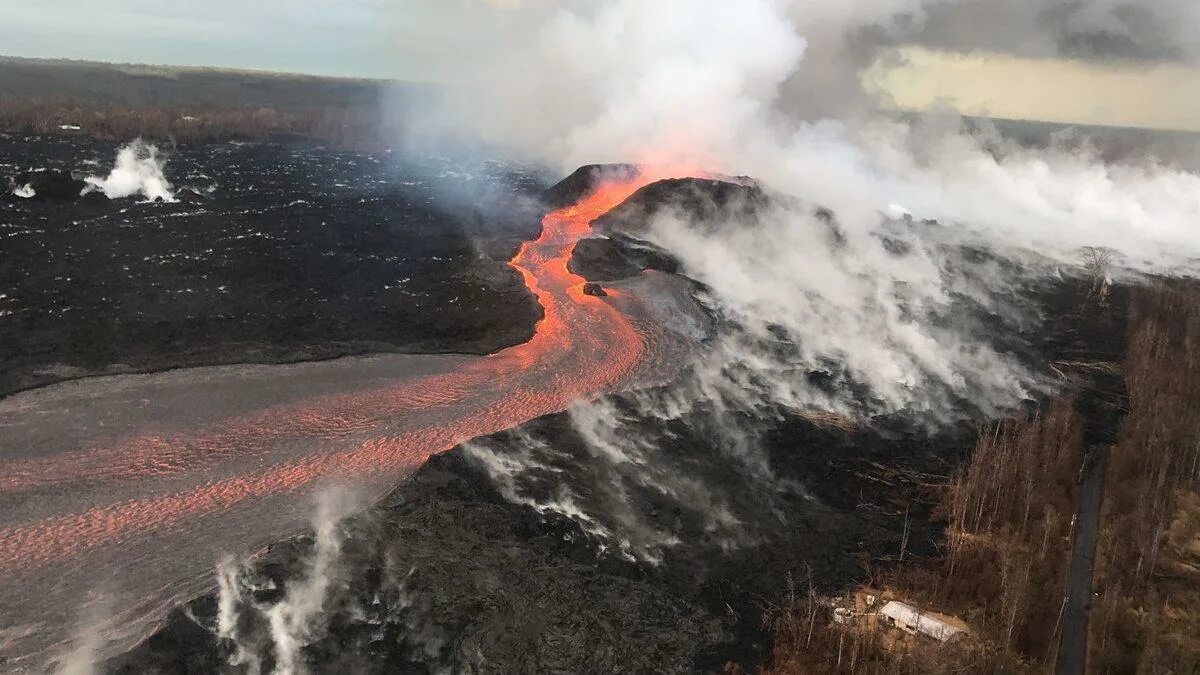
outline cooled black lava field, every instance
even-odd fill
[[[163,148],[166,176],[178,189],[189,188],[204,198],[174,203],[146,203],[140,196],[116,200],[55,202],[13,198],[7,181],[24,170],[53,169],[102,178],[112,167],[117,145],[77,138],[0,135],[0,343],[0,395],[77,376],[224,363],[297,361],[382,351],[486,353],[528,339],[539,310],[518,274],[506,265],[521,240],[536,235],[540,224],[521,199],[542,187],[538,176],[518,166],[386,153],[337,152],[307,143],[249,144],[235,143]]]
[[[538,172],[501,164],[338,152],[303,144],[227,144],[170,149],[165,170],[181,201],[6,198],[0,208],[0,397],[0,422],[9,427],[4,561],[17,572],[0,596],[20,622],[4,628],[19,665],[58,663],[75,648],[104,672],[713,672],[770,661],[772,612],[794,586],[838,594],[901,556],[935,557],[943,543],[937,492],[969,453],[985,418],[972,412],[933,426],[914,409],[857,418],[713,395],[714,382],[753,383],[744,363],[720,361],[722,339],[756,339],[783,372],[814,387],[864,392],[833,363],[805,367],[781,330],[756,335],[732,318],[671,252],[641,239],[650,213],[672,208],[715,232],[774,199],[752,181],[652,180],[627,167],[584,168],[548,192]],[[966,295],[954,298],[955,321],[1035,371],[1064,358],[1115,359],[1125,329],[1079,330],[1075,310],[1090,287],[1075,276],[1031,285],[983,251],[940,242],[939,223],[893,220],[886,254],[901,260],[923,236],[957,254],[947,273],[970,275],[990,266],[1012,273],[1016,314],[1005,319]],[[0,167],[8,175],[41,168],[104,176],[115,148],[86,140],[6,137]],[[84,376],[223,364],[295,362],[385,351],[490,354],[484,357],[390,356],[263,368],[200,368],[144,377],[98,378],[35,390],[37,386]],[[808,227],[841,247],[836,215],[820,210]],[[1108,305],[1119,316],[1127,293],[1117,286]],[[79,606],[106,603],[106,616],[90,619]],[[90,652],[76,624],[101,633]],[[302,522],[313,522],[316,535],[294,538]],[[131,575],[126,561],[148,562],[151,569]]]

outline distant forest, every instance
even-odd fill
[[[415,105],[451,93],[439,85],[378,80],[333,78],[252,71],[0,57],[0,131],[36,134],[80,134],[105,140],[127,140],[135,136],[186,143],[235,140],[307,139],[344,148],[369,150],[395,146]],[[1145,161],[1150,158],[1188,170],[1200,170],[1200,133],[1073,125],[1025,120],[965,118],[967,128],[1028,146],[1088,147],[1110,161]],[[905,113],[899,116],[916,122],[916,115]]]
[[[76,133],[104,139],[123,140],[136,136],[187,143],[232,140],[263,140],[275,138],[303,138],[344,147],[368,149],[389,146],[398,138],[407,104],[439,94],[439,88],[433,85],[241,71],[0,57],[0,130],[22,133]]]
[[[970,129],[986,133],[990,127],[1003,138],[1028,147],[1043,147],[1051,145],[1068,148],[1088,147],[1107,161],[1139,162],[1152,158],[1159,162],[1186,170],[1200,171],[1200,133],[1193,132],[1084,125],[1070,125],[1052,122],[1004,119],[965,118],[965,124]]]

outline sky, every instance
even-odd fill
[[[401,74],[390,47],[394,36],[393,7],[408,2],[381,0],[205,0],[188,2],[149,0],[0,0],[0,53],[11,56],[78,59],[115,62],[242,68],[339,76],[392,77]],[[424,21],[423,3],[415,3],[408,20],[428,26],[437,25]]]
[[[902,110],[919,111],[947,105],[961,114],[1014,119],[1033,119],[1051,122],[1192,131],[1200,132],[1200,69],[1179,63],[1096,63],[1067,59],[1029,59],[994,53],[961,54],[910,47],[899,49],[899,65],[878,62],[862,76],[866,85],[884,96],[887,102]]]
[[[166,2],[155,0],[0,0],[0,55],[252,69],[323,75],[446,81],[441,65],[472,58],[473,50],[506,31],[506,23],[517,22],[521,0],[209,0],[198,2]],[[948,105],[963,113],[1064,122],[1200,130],[1200,69],[1171,63],[1093,63],[1051,58],[1020,58],[994,53],[965,54],[909,47],[898,51],[903,58],[876,65],[866,73],[867,83],[889,103],[908,111]]]

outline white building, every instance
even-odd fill
[[[924,613],[909,605],[898,601],[891,601],[886,603],[879,612],[886,622],[911,634],[922,634],[933,638],[941,642],[948,641],[958,634],[963,632],[963,628],[954,625],[931,613]]]

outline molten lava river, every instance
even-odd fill
[[[431,456],[468,439],[494,433],[567,407],[573,401],[663,379],[690,344],[656,317],[663,302],[631,286],[614,288],[605,299],[583,294],[583,279],[566,271],[576,241],[590,232],[590,222],[660,175],[644,175],[634,180],[605,184],[573,206],[546,215],[539,239],[525,244],[512,262],[546,311],[531,341],[485,357],[388,355],[284,366],[227,366],[81,380],[14,395],[0,401],[0,668],[44,669],[54,657],[85,642],[104,645],[102,654],[124,648],[148,633],[171,607],[211,587],[213,566],[222,554],[246,555],[305,529],[313,515],[315,493],[326,485],[350,486],[367,503],[387,493]]]

